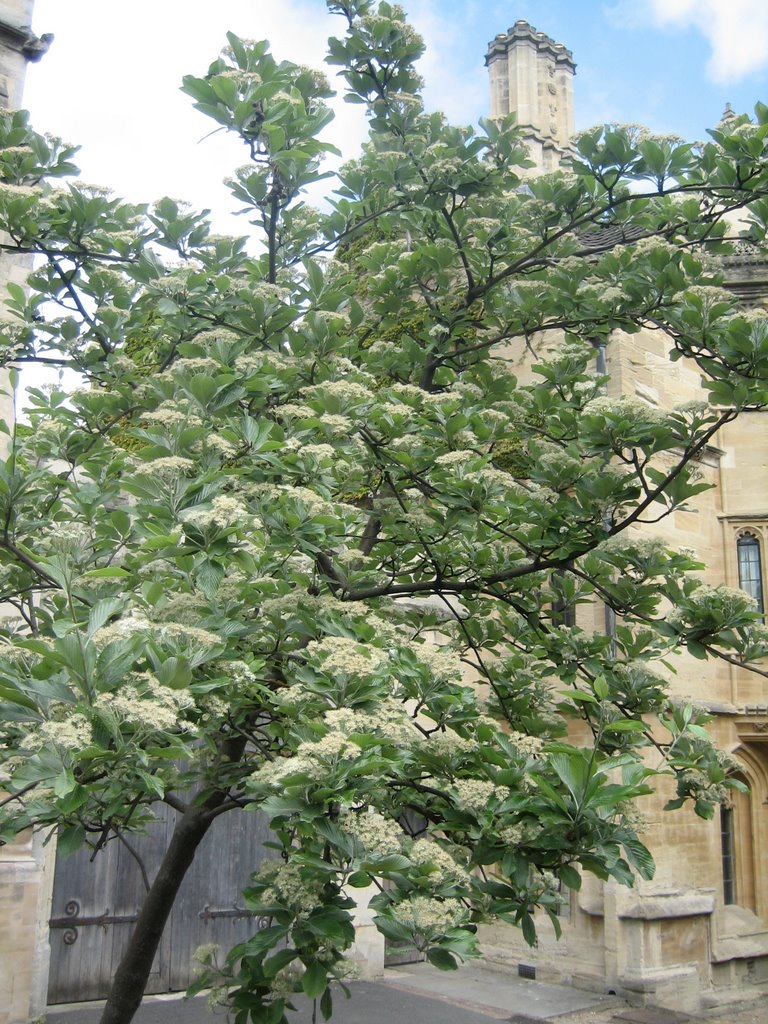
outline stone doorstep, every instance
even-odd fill
[[[509,1011],[477,1002],[440,994],[388,979],[384,980],[378,979],[375,981],[384,984],[389,988],[413,995],[419,995],[434,1001],[460,1007],[488,1017],[489,1019],[510,1022]],[[526,1018],[520,1024],[541,1024],[541,1018]],[[510,1020],[516,1021],[517,1017]]]
[[[676,1011],[660,1008],[644,1007],[624,1010],[614,1015],[613,1020],[619,1022],[629,1022],[629,1024],[686,1024],[686,1022],[693,1022],[694,1018],[687,1014]]]
[[[387,969],[383,978],[376,979],[387,986],[467,1009],[492,1019],[528,1024],[553,1021],[576,1012],[610,1009],[619,1002],[613,997],[559,985],[521,978],[509,969],[490,968],[486,965],[467,965],[454,972],[440,972],[429,964],[415,964]]]

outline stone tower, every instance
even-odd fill
[[[570,50],[523,20],[518,20],[507,32],[498,34],[489,44],[485,60],[489,70],[491,99],[491,117],[500,117],[512,112],[516,113],[518,123],[524,130],[531,157],[537,163],[533,173],[555,170],[569,147],[569,140],[573,133],[573,79],[576,67]]]

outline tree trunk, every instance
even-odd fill
[[[189,808],[178,821],[160,867],[143,904],[126,952],[117,969],[101,1019],[100,1024],[129,1024],[141,1004],[153,962],[168,918],[186,873],[193,861],[197,848],[214,821],[210,799],[201,807]],[[225,799],[222,793],[219,802]]]

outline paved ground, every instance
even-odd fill
[[[354,982],[350,1001],[340,994],[334,1005],[333,1024],[488,1024],[495,1019],[517,1024],[552,1022],[556,1024],[686,1024],[768,1024],[768,1004],[732,1008],[691,1018],[667,1012],[631,1009],[621,1000],[568,987],[521,979],[510,973],[470,964],[456,972],[440,972],[425,963],[388,969],[382,982]],[[146,999],[133,1024],[224,1024],[227,1016],[220,1010],[211,1014],[203,996],[188,1001],[177,997],[153,997]],[[81,1004],[50,1010],[45,1024],[98,1024],[102,1004]],[[291,1024],[311,1024],[311,1006],[304,1000]]]

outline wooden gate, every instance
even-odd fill
[[[90,851],[82,849],[68,859],[57,859],[50,926],[51,955],[48,1000],[50,1004],[105,998],[112,975],[123,954],[147,888],[139,859],[149,880],[154,877],[174,826],[176,812],[164,806],[146,835],[126,837],[138,858],[119,840],[110,841],[90,862]],[[194,977],[192,955],[199,946],[210,943],[219,944],[224,951],[253,934],[264,923],[243,908],[242,894],[251,874],[265,858],[275,854],[262,846],[270,834],[266,817],[255,812],[235,811],[218,816],[207,834],[182,885],[154,961],[147,993],[185,990]]]

